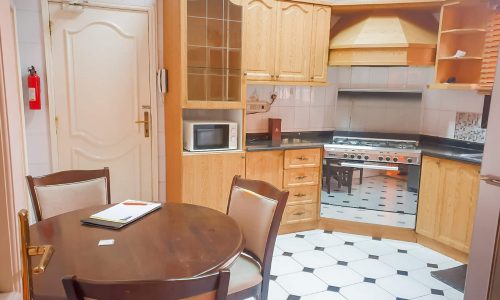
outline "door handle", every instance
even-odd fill
[[[486,176],[481,176],[481,180],[487,183],[488,184],[493,185],[499,187],[500,187],[500,177],[498,177],[490,175],[484,175]]]
[[[149,138],[150,134],[150,122],[149,113],[150,112],[146,111],[144,113],[144,120],[140,120],[135,122],[137,124],[144,124],[144,136],[147,138]]]

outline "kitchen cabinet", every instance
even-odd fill
[[[262,83],[299,83],[326,82],[327,62],[331,8],[327,6],[317,5],[308,3],[268,0],[246,0],[243,9],[243,47],[244,63],[243,67],[245,78],[249,81],[258,81]]]
[[[421,182],[416,231],[420,234],[464,253],[469,253],[477,200],[480,176],[480,166],[456,161],[425,156],[422,163]]]
[[[265,181],[271,184],[280,189],[282,189],[283,183],[283,163],[284,151],[259,151],[257,152],[247,152],[246,157],[246,178]]]
[[[246,178],[267,181],[280,189],[289,191],[289,195],[287,203],[282,219],[280,230],[282,232],[289,232],[301,230],[311,229],[316,227],[319,214],[319,186],[320,170],[319,166],[321,159],[321,149],[317,148],[314,149],[280,150],[247,152],[246,157]]]
[[[273,0],[249,0],[244,3],[243,42],[244,53],[243,68],[247,80],[273,80],[275,76],[274,68],[275,60],[274,50],[275,52],[276,18],[277,1]]]
[[[231,184],[234,176],[237,175],[245,176],[245,156],[244,152],[235,152],[233,153],[190,154],[185,154],[183,158],[183,172],[182,181],[183,197],[181,202],[209,207],[220,211],[226,213]]]

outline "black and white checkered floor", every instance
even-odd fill
[[[431,277],[430,271],[451,268],[462,264],[453,259],[415,243],[384,239],[377,239],[365,236],[319,230],[303,232],[278,236],[272,264],[269,300],[294,299],[310,300],[314,299],[337,300],[398,300],[409,299],[430,300],[463,299],[463,294],[449,286]]]

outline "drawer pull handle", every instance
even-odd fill
[[[303,175],[301,176],[297,176],[296,179],[298,180],[302,180],[306,178],[308,176]]]
[[[304,212],[296,212],[298,213],[294,213],[293,215],[298,216],[304,215],[306,213]]]
[[[303,161],[308,160],[308,158],[304,156],[301,156],[296,159]]]
[[[295,197],[305,197],[306,195],[307,194],[299,193],[298,194],[294,194]]]

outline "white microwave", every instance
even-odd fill
[[[236,122],[220,121],[183,121],[183,145],[185,150],[190,151],[208,151],[231,150],[236,150],[238,146],[238,125]]]

